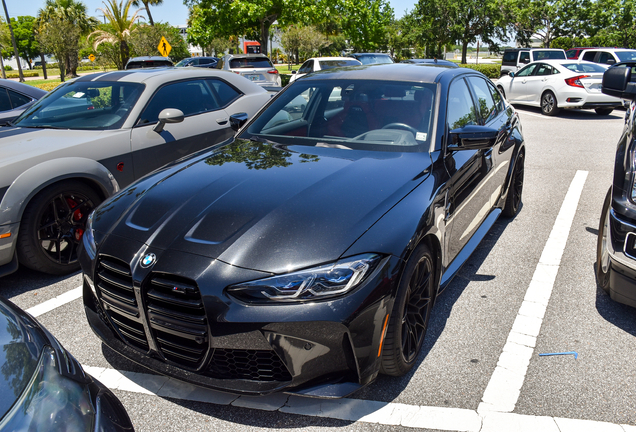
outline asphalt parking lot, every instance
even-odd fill
[[[404,378],[379,377],[375,383],[343,400],[317,400],[281,394],[263,398],[247,398],[201,389],[162,377],[123,359],[100,343],[86,322],[79,291],[81,275],[57,278],[22,270],[0,280],[0,293],[36,316],[90,372],[114,391],[126,407],[137,431],[235,431],[301,429],[311,431],[437,430],[460,431],[636,431],[636,372],[633,359],[636,348],[636,310],[613,302],[596,287],[594,272],[596,238],[601,207],[611,179],[615,147],[622,130],[624,111],[618,110],[603,118],[592,111],[562,111],[558,117],[543,117],[538,109],[519,107],[527,148],[522,210],[514,220],[500,219],[436,304],[423,350],[417,368]],[[539,354],[568,352],[575,354],[545,356]]]

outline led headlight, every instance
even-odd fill
[[[86,251],[89,255],[92,260],[96,255],[96,245],[93,228],[92,229],[93,222],[94,212],[91,212],[88,218],[86,223],[85,230],[82,237],[84,247]]]
[[[247,302],[269,303],[274,302],[293,302],[324,299],[341,295],[351,291],[361,283],[373,270],[381,259],[381,256],[374,254],[366,254],[344,259],[334,263],[287,274],[239,284],[228,288],[228,294]]]

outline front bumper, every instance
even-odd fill
[[[610,239],[608,243],[610,259],[610,265],[609,270],[610,276],[609,287],[610,297],[617,302],[636,307],[636,223],[628,220],[610,210],[610,229],[609,233]]]
[[[5,276],[14,272],[18,269],[18,262],[16,254],[16,245],[19,223],[11,224],[0,226],[0,277]]]
[[[84,277],[84,302],[87,318],[94,332],[110,347],[124,356],[159,373],[198,385],[241,394],[262,395],[280,391],[299,393],[320,397],[343,397],[372,381],[379,372],[379,349],[385,318],[392,308],[402,261],[392,256],[386,257],[362,285],[347,295],[334,299],[301,304],[247,305],[227,295],[225,288],[236,283],[263,277],[263,273],[238,268],[207,258],[176,251],[150,250],[125,238],[115,242],[107,242],[94,260],[84,250],[80,256]],[[156,302],[156,283],[158,279],[197,288],[204,315],[186,317],[183,309],[168,311],[162,316]],[[113,277],[105,267],[119,266],[130,271],[130,288],[115,290],[108,284]],[[156,263],[149,269],[142,268],[138,261],[149,252],[157,256]],[[107,245],[117,243],[116,250],[108,250]],[[128,284],[123,278],[117,281],[123,285]]]

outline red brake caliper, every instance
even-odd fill
[[[74,211],[73,212],[72,219],[74,222],[78,222],[82,219],[83,215],[81,211],[82,210],[78,208]],[[76,241],[80,241],[84,232],[85,231],[81,228],[77,228],[75,231],[75,237]],[[72,198],[67,198],[67,204],[72,208],[78,205],[77,204],[74,200],[70,199]]]

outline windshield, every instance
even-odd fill
[[[562,66],[572,71],[577,72],[600,73],[604,73],[607,68],[595,63],[563,63]]]
[[[615,51],[616,56],[618,57],[620,61],[629,61],[636,60],[636,50],[631,50],[633,51]]]
[[[86,82],[80,82],[76,81],[60,87],[39,101],[17,119],[13,124],[20,127],[94,130],[117,129],[121,126],[144,89],[144,85],[135,83],[98,81]]]
[[[392,59],[387,55],[363,55],[358,57],[358,59],[361,63],[365,65],[374,64],[388,64],[393,63]]]
[[[566,57],[565,52],[560,50],[556,51],[544,50],[535,50],[533,53],[534,60],[560,59],[566,59]]]
[[[435,84],[381,81],[340,80],[302,81],[296,82],[284,91],[238,138],[270,141],[282,144],[385,151],[423,151],[428,148],[432,121],[435,92]]]
[[[360,62],[354,59],[350,59],[352,60],[322,60],[320,61],[320,65],[322,70],[335,68],[338,67],[351,66],[360,65]]]
[[[272,68],[273,66],[269,59],[261,57],[255,58],[235,58],[230,60],[230,68],[234,69],[235,68]]]

